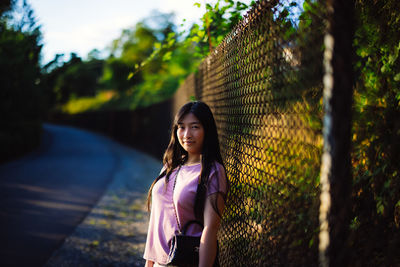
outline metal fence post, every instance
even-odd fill
[[[328,31],[325,36],[325,45],[324,60],[325,74],[323,79],[324,85],[324,124],[323,128],[324,142],[321,170],[321,192],[320,213],[319,260],[320,266],[346,266],[346,240],[348,231],[349,221],[351,182],[351,160],[350,156],[351,134],[351,114],[353,87],[352,49],[353,31],[354,0],[328,0],[327,6],[329,17]]]

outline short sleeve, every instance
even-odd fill
[[[216,162],[215,163],[211,170],[207,187],[207,196],[217,193],[221,193],[225,196],[227,192],[227,180],[225,171],[224,167],[220,163]]]

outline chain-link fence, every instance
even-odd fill
[[[318,264],[318,245],[319,177],[322,147],[322,75],[323,36],[325,31],[325,22],[322,18],[324,10],[321,4],[310,6],[309,10],[303,12],[294,1],[263,1],[256,4],[241,23],[227,36],[223,42],[201,65],[197,74],[184,84],[177,93],[193,91],[196,98],[209,104],[214,114],[219,132],[222,152],[226,166],[231,188],[219,237],[222,266],[314,266]]]

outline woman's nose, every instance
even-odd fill
[[[185,129],[184,133],[184,137],[187,138],[191,137],[191,133],[190,129]]]

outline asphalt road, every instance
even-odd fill
[[[111,141],[104,137],[88,132],[68,127],[51,125],[44,125],[44,132],[42,145],[38,150],[18,160],[0,166],[0,266],[43,266],[52,253],[85,217],[101,196],[117,170],[121,156]]]

